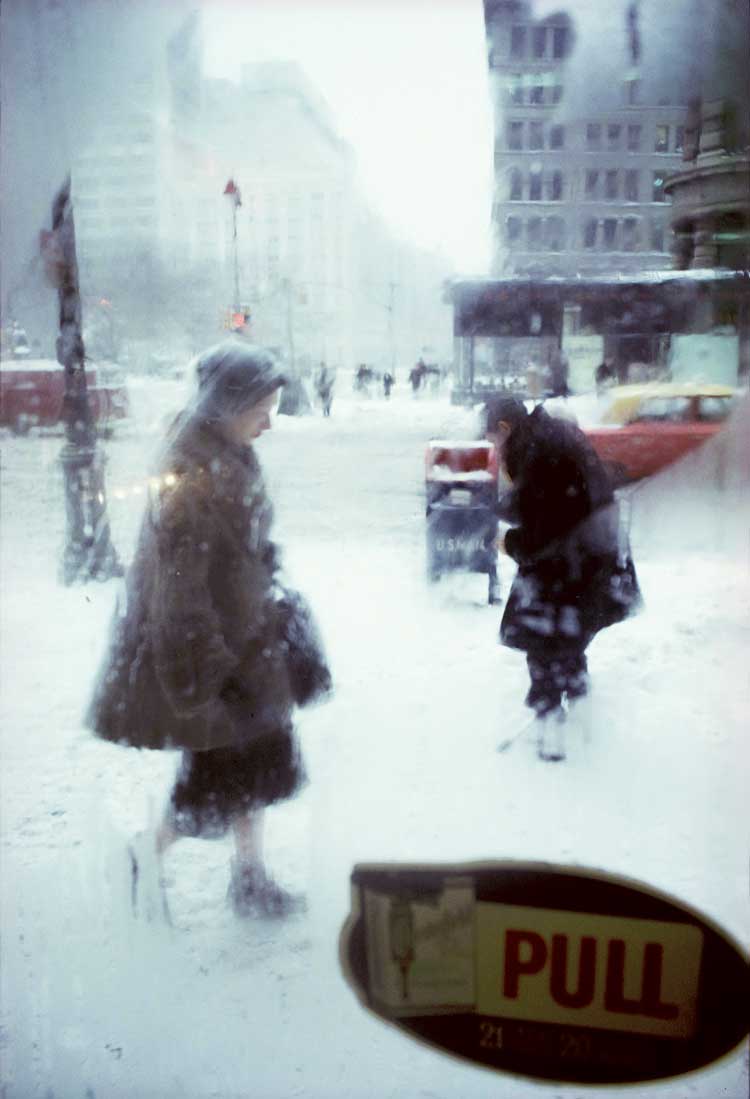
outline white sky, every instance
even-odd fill
[[[339,130],[355,149],[362,182],[371,203],[400,237],[445,253],[458,273],[483,273],[488,263],[492,162],[492,131],[481,0],[249,0],[206,0],[204,7],[205,62],[207,75],[237,79],[242,63],[269,60],[297,60],[330,105]]]

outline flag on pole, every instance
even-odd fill
[[[224,195],[229,195],[235,207],[241,206],[241,195],[239,187],[235,184],[234,180],[230,178],[225,187],[224,191]]]

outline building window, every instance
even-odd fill
[[[512,169],[510,176],[510,201],[518,201],[522,199],[522,189],[523,185],[522,180],[522,172],[518,169]]]
[[[625,218],[623,224],[623,251],[634,251],[638,250],[639,242],[639,219],[635,218]]]
[[[625,199],[630,202],[635,202],[639,201],[639,174],[637,170],[630,169],[625,172]]]
[[[522,106],[524,102],[524,91],[523,82],[521,74],[514,74],[510,77],[509,90],[509,97],[511,102]]]
[[[510,49],[511,57],[518,59],[524,58],[526,54],[527,27],[523,26],[513,26],[511,29],[511,40]]]
[[[533,85],[530,90],[530,103],[536,105],[542,105],[544,102],[544,85]]]
[[[594,249],[596,245],[597,231],[598,224],[597,219],[593,218],[587,220],[584,226],[583,240],[584,248],[590,250]]]
[[[617,229],[618,223],[616,218],[606,218],[603,222],[603,246],[605,250],[614,250],[616,245],[617,235]]]
[[[563,88],[561,84],[556,84],[552,86],[552,103],[555,104],[559,103],[562,99],[563,93]]]
[[[563,27],[555,27],[552,32],[553,40],[553,57],[556,59],[561,59],[565,57],[567,52],[567,45],[568,41],[567,28]]]
[[[527,223],[527,250],[537,250],[541,247],[542,239],[542,219],[538,217],[532,217]]]
[[[563,125],[554,125],[550,128],[549,135],[549,145],[550,149],[562,149],[564,146],[564,142],[565,130]]]
[[[586,129],[586,147],[590,150],[596,150],[601,148],[602,128],[600,123],[588,123]]]
[[[641,144],[641,137],[642,127],[638,124],[628,125],[627,134],[627,143],[628,151],[639,151]]]
[[[547,30],[546,26],[538,26],[533,28],[533,56],[538,59],[545,57],[546,51],[546,36]]]
[[[529,149],[534,150],[538,150],[543,149],[544,145],[543,138],[543,123],[533,121],[529,123]]]
[[[651,250],[655,252],[664,252],[664,225],[659,221],[652,221],[650,229],[650,240]]]
[[[656,125],[654,151],[660,153],[665,153],[669,151],[669,125]]]
[[[561,201],[563,197],[563,175],[561,171],[554,171],[548,181],[548,196],[550,201]]]
[[[682,152],[684,145],[684,126],[675,126],[675,137],[674,152]]]
[[[555,252],[560,252],[564,250],[565,246],[565,224],[563,219],[559,217],[552,217],[545,220],[545,246],[548,251]]]
[[[609,149],[618,149],[620,146],[622,126],[618,123],[610,123],[607,128],[607,141]]]
[[[507,217],[505,224],[505,239],[507,244],[513,244],[520,239],[522,227],[522,222],[520,218],[516,217]]]
[[[625,82],[624,91],[625,101],[628,106],[637,105],[639,99],[640,83],[636,78]]]
[[[596,170],[589,170],[586,172],[585,187],[585,194],[587,199],[592,199],[598,196],[598,186],[599,172]]]
[[[605,177],[605,196],[607,200],[613,200],[617,198],[618,194],[618,171],[614,169],[612,170],[607,170]]]
[[[661,172],[653,172],[652,195],[652,202],[662,202],[666,201],[663,189],[664,177]]]
[[[523,147],[523,122],[509,122],[507,132],[507,145],[510,150],[521,150]]]
[[[540,201],[542,198],[542,174],[539,170],[530,172],[529,197],[530,201]]]

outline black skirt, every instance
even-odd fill
[[[184,751],[176,782],[171,796],[170,823],[179,834],[191,837],[220,838],[225,835],[232,821],[243,813],[262,808],[291,797],[305,785],[306,778],[297,740],[291,726],[256,740],[244,747],[228,747],[199,752]]]

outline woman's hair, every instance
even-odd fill
[[[285,384],[286,380],[272,354],[262,347],[233,340],[227,340],[203,352],[195,363],[198,386],[190,411],[192,416],[207,422],[216,422],[230,419],[258,403]]]
[[[511,429],[511,433],[520,425],[524,423],[528,415],[525,405],[518,397],[497,394],[488,398],[484,406],[484,414],[485,432],[495,432],[500,421],[508,423]]]

